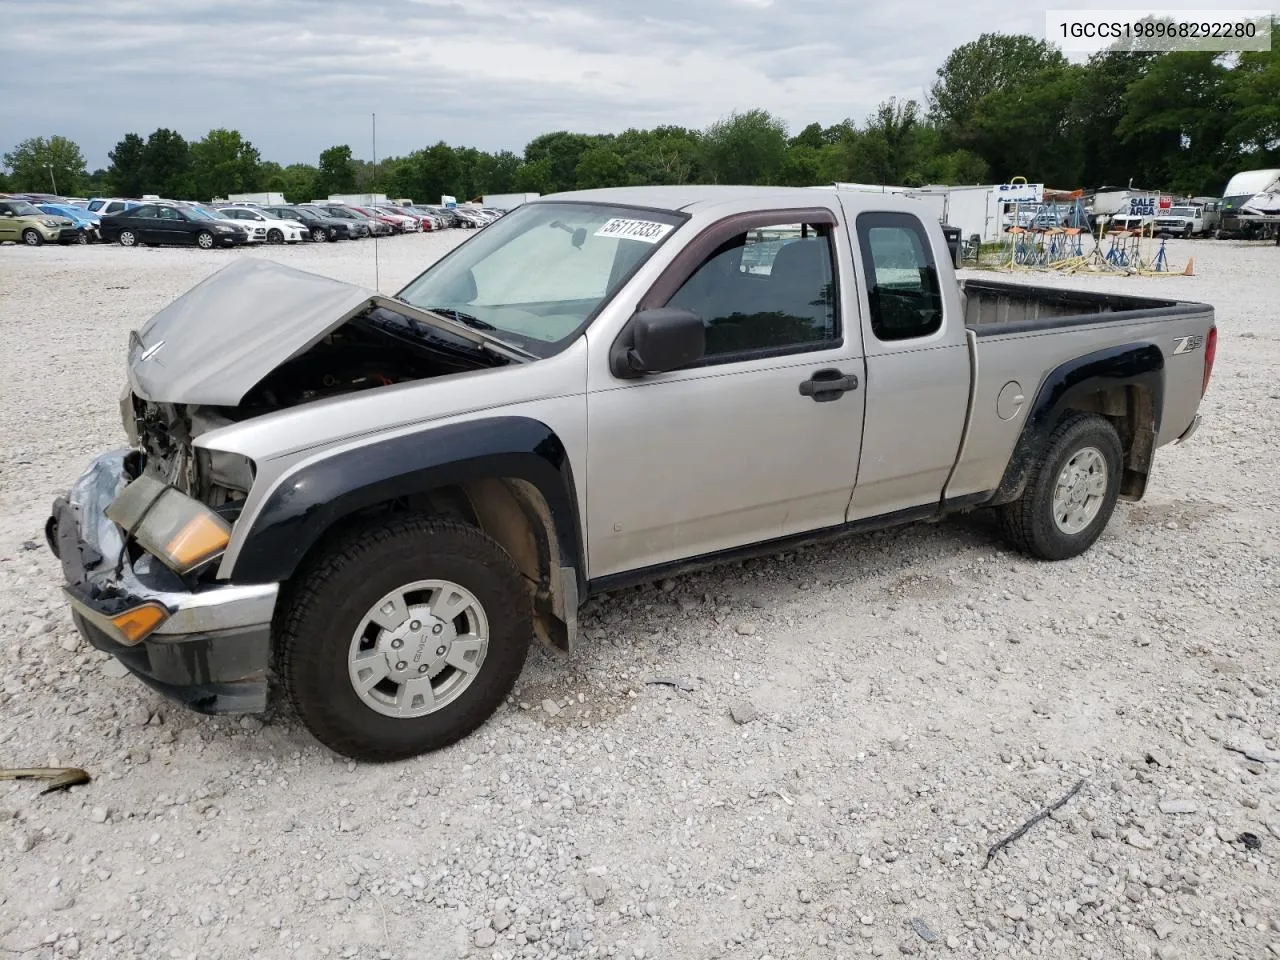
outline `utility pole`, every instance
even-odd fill
[[[46,168],[49,170],[53,187],[53,192],[55,195],[59,193],[56,185],[56,180],[54,173],[53,166],[50,164],[45,164]]]

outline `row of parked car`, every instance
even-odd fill
[[[505,212],[493,208],[382,204],[364,206],[318,201],[303,204],[261,205],[246,202],[211,204],[159,199],[97,198],[88,199],[9,194],[0,196],[0,239],[24,244],[117,242],[126,247],[147,244],[187,244],[206,249],[256,243],[329,242],[458,228],[481,229]]]

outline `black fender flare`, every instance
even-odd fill
[[[989,502],[993,505],[1010,502],[1021,497],[1033,466],[1043,454],[1049,437],[1068,410],[1076,409],[1095,409],[1094,400],[1099,394],[1114,394],[1119,388],[1140,387],[1150,398],[1152,423],[1148,449],[1144,454],[1147,464],[1159,431],[1163,409],[1165,357],[1159,347],[1151,343],[1133,343],[1106,348],[1071,360],[1052,370],[1041,384],[997,490]],[[1139,499],[1145,484],[1145,471],[1126,471],[1131,499]]]
[[[567,451],[551,427],[530,417],[500,416],[424,428],[413,433],[379,440],[316,461],[289,474],[269,495],[252,520],[229,577],[237,583],[283,582],[289,579],[308,552],[334,524],[362,509],[428,491],[480,479],[505,478],[524,480],[538,489],[550,509],[561,554],[559,564],[573,567],[584,586],[583,543],[575,484]]]

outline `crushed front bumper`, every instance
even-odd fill
[[[148,685],[200,712],[217,714],[259,712],[266,707],[271,622],[279,585],[202,585],[195,589],[147,553],[132,562],[125,551],[123,531],[105,516],[105,509],[132,478],[136,454],[122,449],[97,457],[64,498],[56,499],[45,530],[49,547],[61,562],[66,582],[63,589],[70,603],[76,627],[90,644],[111,654]],[[146,603],[163,605],[169,616],[139,642],[131,644],[122,639],[111,618]]]

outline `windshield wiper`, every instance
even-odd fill
[[[410,311],[415,311],[421,316],[434,318],[437,324],[455,324],[460,331],[474,329],[478,331],[470,336],[479,338],[479,345],[491,353],[497,353],[507,360],[539,360],[537,355],[488,332],[497,328],[471,316],[448,307],[444,308],[429,308],[419,306],[399,295],[383,299],[402,305]]]
[[[499,328],[472,315],[459,311],[455,308],[443,306],[429,306],[422,308],[451,317],[456,321],[474,329],[487,330],[495,330]]]

